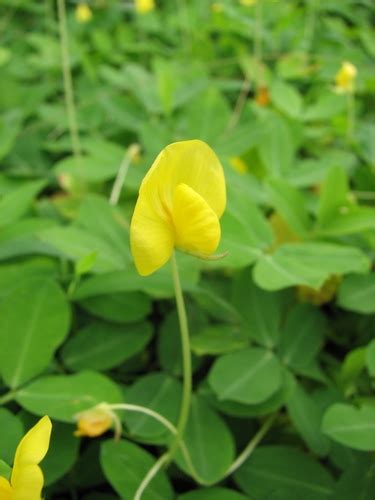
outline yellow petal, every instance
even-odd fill
[[[107,411],[103,409],[99,408],[95,408],[82,412],[77,415],[77,429],[73,434],[78,437],[84,436],[91,437],[96,437],[101,435],[108,431],[112,427],[112,423],[113,423],[111,414]]]
[[[216,214],[204,199],[188,185],[184,184],[179,184],[175,189],[173,201],[173,219],[175,231],[175,243],[177,247],[186,251],[196,253],[200,253],[208,255],[214,253],[219,243],[221,233],[219,220]]]
[[[10,500],[12,499],[11,494],[12,496],[12,489],[9,482],[6,478],[2,477],[0,477],[0,499],[3,500]]]
[[[172,254],[174,242],[173,226],[170,217],[159,208],[156,196],[152,197],[140,194],[135,208],[131,223],[130,232],[130,238],[131,250],[137,270],[141,276],[146,276],[154,272],[161,267],[168,261]]]
[[[19,468],[19,472],[17,476],[17,480],[15,484],[12,484],[13,489],[12,500],[40,500],[44,481],[43,474],[39,466],[37,465],[24,465]]]
[[[163,149],[154,162],[141,184],[140,195],[157,198],[156,207],[158,211],[171,213],[175,189],[180,184],[185,184],[201,195],[216,214],[219,219],[224,211],[226,203],[226,195],[225,180],[222,167],[219,160],[213,150],[205,143],[199,140],[191,140],[173,143]]]
[[[38,464],[45,456],[48,450],[52,426],[51,422],[48,416],[44,416],[34,427],[31,428],[23,438],[17,448],[12,472],[11,481],[12,486],[13,486],[22,480],[22,472],[26,466]]]

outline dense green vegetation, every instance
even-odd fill
[[[375,488],[375,131],[373,110],[375,39],[371,24],[375,11],[372,0],[158,0],[148,3],[114,0],[93,0],[84,6],[69,0],[1,0],[0,13],[0,476],[9,477],[16,447],[25,431],[46,413],[54,424],[49,452],[41,465],[45,478],[45,499],[131,500],[145,475],[170,444],[173,432],[150,415],[114,409],[122,425],[122,440],[114,440],[108,409],[102,409],[99,437],[75,437],[77,415],[101,403],[142,405],[176,424],[182,399],[182,366],[179,329],[170,262],[150,277],[139,277],[129,248],[129,226],[141,181],[159,152],[171,142],[201,138],[217,153],[225,172],[228,200],[221,222],[222,238],[217,253],[229,252],[223,259],[204,261],[182,253],[177,256],[190,326],[194,393],[183,444],[171,464],[159,472],[141,497],[145,500],[336,500],[373,500]],[[244,449],[243,463],[235,460]]]

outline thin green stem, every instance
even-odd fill
[[[69,48],[69,41],[66,18],[66,13],[65,0],[57,0],[60,41],[64,87],[65,100],[72,146],[72,150],[75,157],[80,157],[81,153],[81,148],[77,123],[75,102],[74,101],[73,83],[70,65]]]
[[[169,453],[167,452],[159,458],[151,468],[146,475],[142,481],[135,494],[134,500],[141,500],[142,495],[146,489],[149,484],[156,475],[163,467],[167,463],[169,459]]]
[[[126,151],[117,174],[112,190],[110,194],[109,203],[112,205],[117,205],[120,197],[121,193],[131,162],[140,149],[138,144],[132,144]]]
[[[256,73],[255,86],[257,90],[262,84],[263,77],[262,72],[262,60],[263,56],[262,39],[262,0],[258,0],[255,5],[255,23],[254,46],[254,53],[256,68]]]
[[[273,413],[270,417],[268,417],[253,438],[252,438],[244,449],[237,458],[228,469],[223,478],[227,477],[234,473],[247,459],[257,446],[266,434],[273,424],[276,419],[278,415]]]
[[[177,310],[179,320],[181,340],[183,368],[183,382],[182,401],[177,426],[177,434],[170,447],[168,455],[170,461],[173,459],[183,437],[183,436],[189,416],[192,390],[192,374],[191,359],[190,342],[187,317],[178,269],[175,253],[172,253],[172,269],[174,288],[176,300]]]

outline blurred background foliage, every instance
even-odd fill
[[[1,0],[0,11],[0,345],[0,458],[10,465],[19,436],[40,415],[47,413],[55,420],[52,446],[43,466],[46,476],[46,498],[129,499],[169,437],[160,425],[143,416],[124,414],[125,439],[116,446],[110,435],[92,441],[73,437],[74,414],[103,401],[143,404],[176,421],[181,395],[179,341],[169,266],[146,279],[137,276],[129,249],[128,228],[140,181],[161,149],[173,141],[200,138],[217,152],[227,174],[228,206],[222,221],[222,240],[219,251],[229,251],[227,258],[207,263],[179,254],[183,285],[187,296],[195,373],[195,400],[185,440],[201,478],[217,486],[203,490],[189,477],[182,458],[153,482],[144,499],[229,500],[372,499],[374,490],[375,410],[374,388],[375,366],[375,180],[374,71],[375,39],[372,27],[375,12],[372,0],[218,0],[160,0],[146,10],[131,1],[97,0],[85,3],[66,1],[67,28],[65,78],[73,77],[73,102],[65,99],[58,11],[55,1]],[[266,416],[276,414],[275,421],[264,442],[234,475],[222,482],[226,470]],[[345,61],[356,67],[352,90],[340,87],[337,75]],[[125,180],[121,192],[113,185],[121,172]]]

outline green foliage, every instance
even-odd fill
[[[0,475],[9,478],[17,443],[38,417],[47,414],[54,420],[50,450],[41,465],[45,476],[44,499],[131,500],[145,475],[172,441],[182,399],[182,367],[178,320],[169,263],[147,279],[136,274],[129,243],[129,225],[141,181],[160,150],[171,142],[195,138],[208,142],[224,166],[227,188],[227,206],[221,221],[222,238],[217,253],[228,253],[223,259],[207,261],[179,253],[177,257],[190,325],[194,393],[184,441],[186,454],[180,448],[172,463],[154,477],[141,499],[222,500],[372,500],[375,487],[373,456],[375,449],[375,146],[373,108],[375,43],[370,21],[375,9],[369,0],[285,1],[259,0],[249,7],[239,0],[156,1],[156,9],[146,14],[136,13],[132,0],[87,1],[94,16],[86,23],[77,22],[75,1],[65,0],[74,102],[81,155],[74,155],[63,81],[56,3],[2,0],[0,12]],[[112,440],[113,429],[94,439],[73,436],[78,413],[102,403],[142,405],[168,420],[172,428],[142,412],[115,410],[123,428],[121,440]],[[345,60],[358,68],[353,96],[335,91],[335,76]],[[271,428],[247,457],[230,467],[249,441],[269,424]],[[120,171],[126,175],[118,201],[114,202],[114,183]]]

